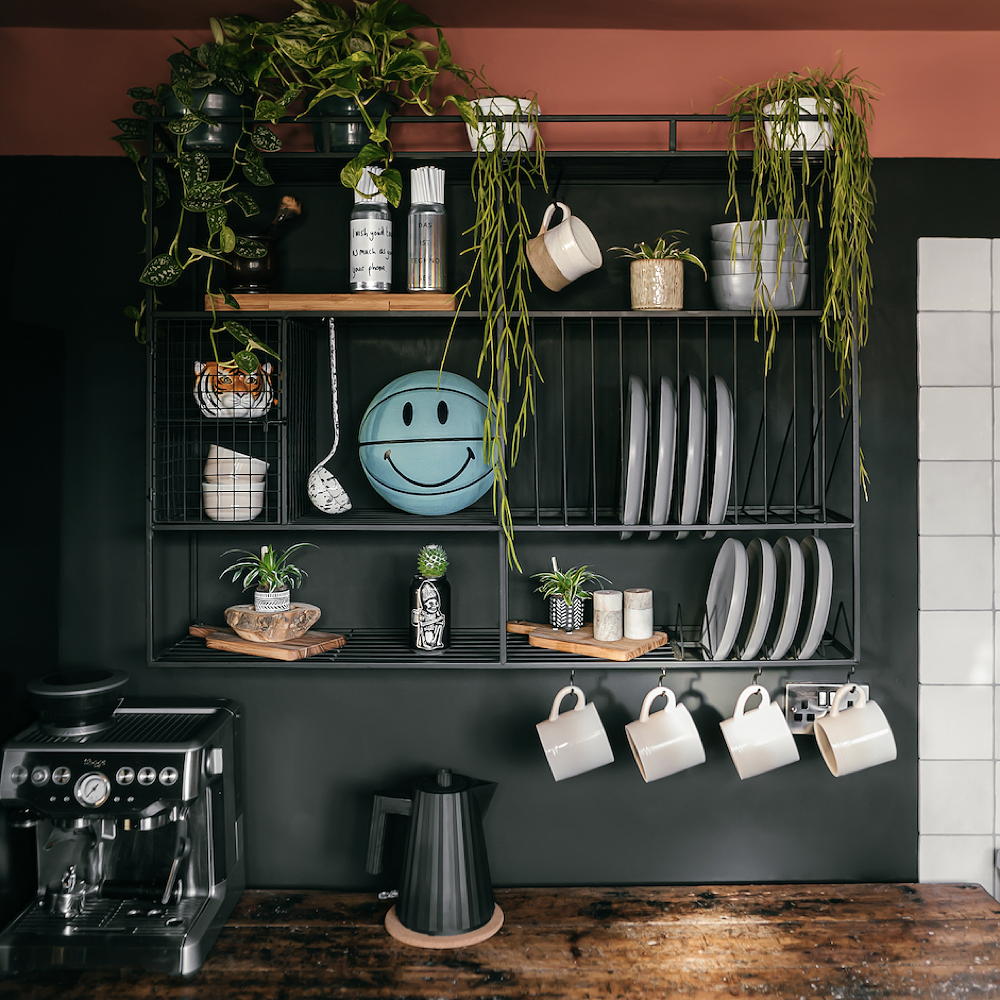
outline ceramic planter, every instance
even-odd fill
[[[833,145],[833,130],[829,121],[799,121],[797,135],[793,134],[784,123],[772,124],[770,120],[765,120],[764,127],[768,144],[773,148],[796,150],[801,152],[825,150]],[[813,98],[800,98],[798,102],[800,115],[816,116],[818,101]],[[786,102],[778,102],[762,107],[763,115],[782,114]],[[834,113],[839,109],[839,104],[824,102],[823,111],[824,117]]]
[[[242,126],[237,122],[200,125],[184,136],[184,146],[189,149],[211,151],[229,151],[234,148],[242,132]],[[234,94],[224,86],[192,89],[196,111],[207,118],[241,118],[243,111],[240,96]],[[165,113],[170,116],[183,116],[186,108],[171,94],[163,102]]]
[[[496,119],[511,115],[526,114],[531,107],[532,101],[526,98],[490,97],[472,101],[482,120],[477,128],[466,126],[471,147],[474,151],[481,150],[489,152],[496,148],[498,138],[502,139],[502,149],[509,152],[530,150],[534,144],[536,130],[534,126],[525,121],[504,121]]]
[[[680,310],[683,306],[683,261],[676,259],[636,259],[631,262],[630,273],[631,305],[633,310]]]
[[[361,114],[358,103],[355,99],[332,96],[323,99],[311,109],[310,114],[349,117],[351,121],[341,122],[318,122],[313,125],[314,144],[316,152],[354,152],[368,143],[370,132]],[[373,122],[377,125],[385,111],[392,114],[396,102],[390,95],[376,94],[364,105]]]
[[[450,583],[445,576],[427,577],[417,574],[412,579],[410,587],[410,649],[421,654],[439,653],[450,646]]]
[[[550,626],[554,629],[570,632],[582,628],[584,620],[584,604],[583,599],[578,597],[570,604],[560,597],[550,597],[549,602],[549,618]]]
[[[258,612],[278,612],[290,610],[290,590],[286,588],[282,590],[269,590],[255,589],[254,594],[254,609]]]

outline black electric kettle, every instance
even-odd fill
[[[374,875],[382,872],[386,817],[391,813],[410,817],[397,903],[386,916],[386,928],[392,936],[411,944],[427,947],[457,947],[487,939],[501,927],[504,915],[494,900],[482,821],[497,784],[460,775],[443,768],[434,775],[417,780],[411,796],[374,795],[366,871]]]

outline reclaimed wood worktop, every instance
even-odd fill
[[[388,905],[363,894],[322,891],[247,891],[200,973],[188,980],[137,971],[39,974],[0,981],[1,1000],[280,1000],[343,998],[538,1000],[664,1000],[668,998],[768,997],[855,1000],[874,998],[1000,998],[1000,906],[980,886],[899,884],[801,885],[498,890],[507,921],[497,936],[469,949],[433,952],[403,946],[386,936],[381,920]]]

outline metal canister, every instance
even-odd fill
[[[408,218],[408,291],[445,291],[445,212],[443,204],[412,204]]]
[[[369,174],[382,172],[376,167],[367,167],[355,193],[355,202],[350,219],[350,267],[349,286],[352,291],[390,291],[392,272],[392,221],[386,199],[376,188]]]

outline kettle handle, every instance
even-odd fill
[[[386,818],[390,814],[409,816],[412,812],[412,798],[375,794],[373,804],[368,849],[366,869],[369,874],[375,875],[382,873]]]

